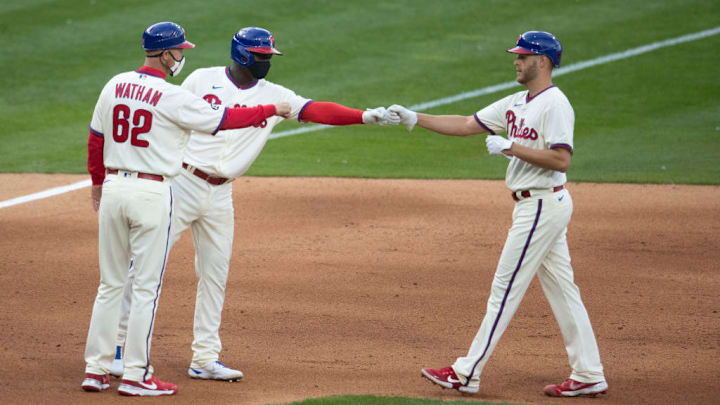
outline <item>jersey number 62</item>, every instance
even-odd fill
[[[132,114],[132,129],[130,129],[130,118],[131,112],[129,106],[122,104],[118,104],[113,109],[113,139],[118,143],[126,142],[130,133],[130,141],[131,145],[139,147],[148,147],[149,143],[148,141],[139,137],[140,135],[150,131],[153,117],[150,111],[142,109],[135,110],[134,114]]]

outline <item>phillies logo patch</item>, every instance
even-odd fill
[[[507,128],[507,133],[509,138],[517,138],[534,140],[538,139],[538,134],[535,129],[524,126],[524,119],[521,119],[519,126],[516,123],[517,118],[515,114],[511,109],[506,112]]]
[[[208,95],[203,96],[203,99],[208,102],[211,106],[215,110],[219,109],[221,104],[222,104],[220,99],[215,95],[211,94],[206,94]]]

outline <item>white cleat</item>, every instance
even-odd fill
[[[240,370],[236,370],[229,368],[219,361],[215,361],[207,366],[199,368],[194,368],[190,367],[188,370],[188,375],[192,378],[199,379],[228,381],[232,382],[241,380],[243,378],[243,374]]]

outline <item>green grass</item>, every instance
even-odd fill
[[[177,84],[194,68],[229,64],[229,38],[241,26],[256,25],[272,29],[285,56],[274,59],[269,79],[312,99],[338,102],[358,109],[396,103],[411,105],[513,80],[512,56],[504,52],[519,33],[532,28],[552,31],[563,41],[565,65],[720,25],[720,2],[705,0],[668,0],[653,2],[562,0],[540,2],[455,0],[444,2],[414,0],[382,1],[278,0],[265,2],[263,7],[251,7],[256,3],[221,0],[208,2],[64,0],[17,0],[0,4],[0,35],[3,39],[0,82],[0,172],[85,173],[87,127],[100,89],[113,74],[137,68],[141,62],[139,43],[142,30],[153,21],[172,20],[182,24],[197,48],[188,52],[188,62]],[[555,82],[568,96],[576,112],[575,153],[568,178],[575,181],[720,184],[720,130],[720,82],[715,78],[720,56],[711,50],[720,46],[719,35],[557,77]],[[483,136],[460,138],[447,137],[419,128],[409,135],[403,127],[348,126],[271,140],[251,169],[249,175],[279,175],[420,178],[504,178],[506,160],[486,155]],[[470,114],[518,88],[427,110],[435,114]],[[275,127],[277,132],[295,128],[300,124],[288,122]]]

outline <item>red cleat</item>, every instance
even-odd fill
[[[567,379],[561,384],[547,385],[544,389],[545,395],[556,397],[565,397],[588,396],[594,397],[598,395],[607,393],[608,385],[605,381],[590,383],[584,383],[571,379]]]
[[[131,396],[151,396],[174,395],[178,390],[178,385],[162,381],[153,376],[151,378],[141,382],[122,379],[122,384],[118,387],[118,392],[120,395]]]
[[[82,389],[88,392],[99,392],[106,389],[110,388],[110,384],[109,375],[100,375],[96,374],[86,373],[85,377],[81,385]]]
[[[439,369],[425,368],[421,370],[423,377],[428,379],[432,382],[444,388],[453,389],[466,393],[477,393],[479,390],[479,380],[468,380],[464,385],[456,374],[451,366]]]

